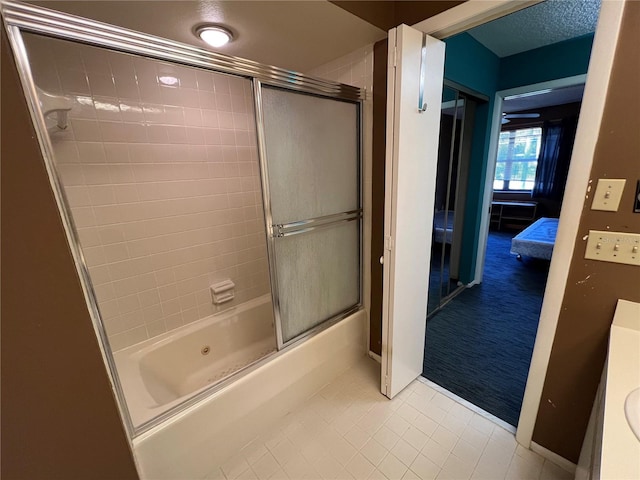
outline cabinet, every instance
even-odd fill
[[[504,227],[517,228],[524,228],[531,224],[536,218],[537,202],[494,201],[492,201],[490,221],[492,226],[499,230]]]

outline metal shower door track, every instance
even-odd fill
[[[359,88],[305,75],[301,73],[229,55],[214,52],[187,44],[68,14],[33,5],[4,0],[0,5],[6,25],[18,27],[22,30],[68,40],[72,40],[129,53],[136,54],[179,63],[257,79],[279,86],[335,98],[356,101],[364,98],[364,91]]]

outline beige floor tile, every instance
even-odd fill
[[[290,480],[290,478],[285,472],[283,469],[278,469],[274,474],[270,476],[268,480]]]
[[[299,453],[297,449],[291,441],[287,438],[285,438],[277,445],[271,450],[271,452],[279,464],[279,465],[283,466],[287,463],[293,458],[299,455]]]
[[[542,463],[532,462],[518,455],[514,455],[511,462],[505,478],[508,480],[539,480],[542,469]]]
[[[249,464],[244,457],[240,455],[236,455],[223,464],[221,468],[225,476],[228,480],[232,480],[238,477],[242,473],[249,468]]]
[[[417,381],[412,384],[412,388],[414,392],[429,400],[431,400],[435,396],[436,392],[434,389],[420,381]]]
[[[239,475],[236,479],[237,480],[259,480],[259,478],[252,469],[247,469]]]
[[[333,480],[343,478],[348,475],[341,464],[336,460],[327,455],[321,458],[315,462],[313,466],[320,476],[322,478],[326,480]]]
[[[360,480],[364,480],[368,478],[373,472],[375,470],[375,466],[361,454],[357,453],[347,464],[345,468],[355,479]]]
[[[519,479],[567,480],[572,477],[565,471],[534,453],[517,445],[513,434],[417,380],[391,401],[379,394],[379,366],[364,362],[325,387],[300,408],[287,415],[279,425],[256,439],[209,475],[211,479],[230,480],[334,480],[338,479],[405,480],[505,480]]]
[[[402,436],[408,429],[410,425],[408,421],[403,418],[396,412],[385,422],[385,425],[391,430],[399,436]]]
[[[543,457],[536,453],[523,447],[522,445],[517,445],[516,449],[515,454],[528,460],[532,462],[543,464],[545,460]]]
[[[315,470],[312,465],[308,462],[302,456],[298,456],[290,461],[285,465],[284,469],[287,474],[291,479],[310,480],[317,478],[319,474]]]
[[[446,416],[448,412],[444,409],[438,406],[433,404],[433,399],[425,408],[422,412],[425,415],[436,422],[441,422]]]
[[[381,445],[380,443],[373,439],[371,439],[361,448],[360,452],[372,463],[376,466],[378,466],[382,460],[387,454],[388,450]]]
[[[327,450],[331,456],[344,466],[350,461],[357,452],[357,450],[348,442],[343,438],[336,438],[327,448]]]
[[[395,456],[407,466],[410,466],[417,456],[419,451],[402,439],[391,449],[391,453]]]
[[[402,438],[408,443],[412,446],[418,450],[421,450],[424,446],[429,438],[428,436],[419,429],[413,426],[411,426],[405,433]]]
[[[356,425],[355,425],[350,429],[348,430],[344,437],[348,442],[358,450],[362,448],[370,438],[371,438],[369,434]]]
[[[445,417],[440,423],[440,425],[446,428],[452,432],[459,436],[463,433],[466,428],[467,424],[463,421],[449,412]]]
[[[454,416],[466,424],[468,424],[475,412],[473,412],[463,405],[458,403],[455,403],[449,412],[449,414]]]
[[[247,461],[251,465],[261,458],[264,454],[268,452],[267,448],[263,443],[257,440],[242,449],[240,453]]]
[[[405,472],[405,473],[402,478],[402,480],[421,480],[421,479],[416,473],[409,469]]]
[[[472,417],[469,422],[469,426],[482,433],[490,437],[496,425],[488,419],[480,415],[474,413]]]
[[[448,449],[444,448],[443,446],[436,442],[430,438],[420,452],[433,462],[440,467],[442,467],[446,461],[450,453]]]
[[[410,405],[405,402],[404,404],[399,407],[396,411],[397,414],[405,420],[410,423],[415,420],[419,413],[419,411]],[[413,392],[410,394],[413,395]]]
[[[401,480],[408,468],[407,466],[391,453],[389,453],[382,461],[378,467],[379,470],[390,480]]]
[[[428,403],[428,401],[425,397],[414,391],[410,395],[405,402],[405,404],[411,405],[413,407],[418,410],[421,410],[426,403]]]
[[[501,443],[506,447],[508,447],[515,451],[517,444],[514,434],[503,429],[503,428],[496,426],[492,432],[491,439],[497,441]]]
[[[464,440],[460,439],[457,443],[452,450],[452,454],[469,462],[472,463],[474,468],[481,456],[483,449],[474,446]]]
[[[558,466],[548,460],[545,460],[542,470],[540,478],[542,480],[569,480],[575,477],[570,473]]]
[[[276,460],[271,453],[267,453],[251,466],[252,469],[260,480],[266,480],[270,478],[273,474],[281,468]]]
[[[481,450],[483,450],[489,440],[489,436],[475,429],[471,426],[467,424],[467,427],[460,437],[462,441],[463,440]]]
[[[475,467],[470,463],[453,455],[450,455],[436,478],[439,480],[466,480],[470,478]]]
[[[418,475],[421,480],[434,480],[440,472],[441,468],[427,457],[421,454],[419,454],[414,460],[410,466],[410,469]]]
[[[413,423],[413,426],[417,428],[421,431],[428,436],[431,436],[439,425],[436,421],[420,413]]]
[[[368,480],[388,480],[387,477],[379,470],[377,469],[376,468],[368,478]]]
[[[225,480],[226,477],[220,468],[216,468],[205,476],[203,480]]]
[[[433,440],[447,450],[451,451],[455,445],[458,441],[459,437],[454,433],[444,427],[439,426],[431,436],[432,441]]]
[[[373,438],[377,441],[388,450],[390,450],[397,444],[401,437],[385,425],[384,425],[374,434]]]
[[[456,402],[437,391],[434,396],[430,402],[433,406],[438,407],[448,413]]]

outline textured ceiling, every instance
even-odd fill
[[[504,57],[584,35],[595,31],[600,7],[600,0],[548,0],[533,6],[469,30],[468,33],[499,57]]]
[[[327,1],[260,1],[238,0],[226,1],[214,0],[156,1],[109,1],[85,0],[69,1],[47,0],[30,2],[49,8],[197,46],[207,48],[205,44],[193,35],[192,30],[195,25],[206,22],[221,23],[229,27],[237,37],[234,41],[216,51],[292,70],[304,72],[347,54],[357,49],[386,37],[386,32]]]

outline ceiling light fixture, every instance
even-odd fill
[[[232,40],[233,40],[233,35],[231,31],[224,27],[216,25],[201,25],[196,28],[195,32],[197,36],[210,46],[218,48],[223,46]]]

